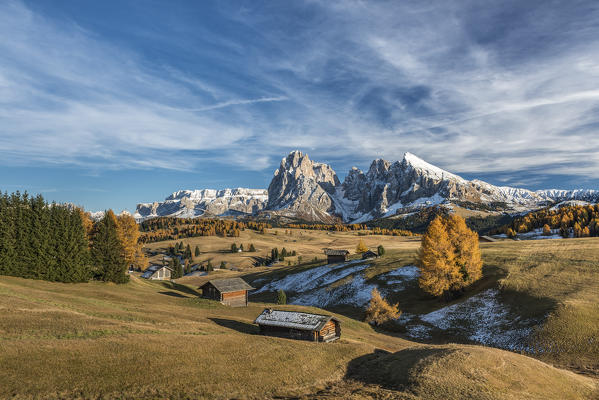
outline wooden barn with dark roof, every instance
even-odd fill
[[[199,288],[202,292],[200,297],[220,301],[222,304],[235,307],[240,307],[247,306],[248,302],[248,291],[255,289],[240,278],[225,278],[223,279],[214,279],[207,282]]]
[[[350,252],[346,250],[330,249],[326,248],[328,249],[324,249],[324,253],[327,257],[327,261],[329,264],[333,263],[337,263],[344,262],[347,260],[347,256]]]
[[[281,310],[266,309],[256,318],[255,323],[259,325],[260,333],[265,335],[312,341],[321,342],[330,342],[339,339],[341,335],[340,321],[333,316]]]

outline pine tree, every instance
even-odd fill
[[[283,305],[285,305],[287,301],[286,293],[281,289],[280,288],[277,292],[277,299],[276,304]]]
[[[256,252],[256,250],[253,244],[250,244],[249,251],[252,252]]]
[[[361,254],[366,252],[369,250],[367,246],[365,244],[361,238],[356,248],[356,253]]]
[[[379,257],[383,256],[385,253],[385,247],[384,249],[383,245],[379,245],[377,248],[377,253]]]
[[[220,269],[226,269],[226,263],[225,261],[221,261],[220,265]]]
[[[199,246],[196,245],[195,248],[195,257],[201,256],[199,255],[201,254],[200,251]]]
[[[231,246],[231,251],[232,253],[236,253],[238,251],[237,246],[234,242]]]
[[[184,258],[190,260],[188,259],[192,259],[192,253],[191,248],[189,244],[187,244],[185,251],[185,253]]]
[[[391,305],[382,298],[378,290],[374,288],[371,293],[371,299],[368,307],[366,311],[365,320],[367,322],[378,326],[389,320],[400,318],[401,312],[398,308],[398,304]]]
[[[95,226],[91,251],[92,261],[95,267],[95,274],[98,279],[107,282],[124,283],[128,281],[129,277],[126,273],[127,265],[121,243],[118,237],[117,228],[117,220],[111,209],[105,213],[103,218]]]
[[[240,244],[239,251],[240,249],[243,253],[244,249],[243,244]]]

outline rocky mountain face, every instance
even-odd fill
[[[272,211],[282,211],[293,214],[301,218],[309,220],[322,220],[327,219],[333,214],[335,209],[332,197],[340,183],[336,174],[329,165],[314,162],[307,156],[298,151],[294,151],[282,160],[278,169],[274,172],[274,176],[268,188],[268,201],[266,209]]]
[[[363,222],[373,219],[407,214],[429,206],[442,205],[449,208],[458,206],[473,209],[513,213],[531,210],[562,201],[575,200],[599,202],[599,190],[546,190],[532,191],[525,189],[495,186],[479,180],[467,180],[428,163],[410,153],[405,153],[401,161],[390,162],[380,159],[374,160],[367,172],[352,167],[342,184],[330,165],[312,161],[307,155],[295,150],[282,160],[267,190],[259,189],[240,189],[180,191],[174,193],[162,202],[139,204],[134,216],[139,220],[156,216],[169,216],[186,217],[259,214],[264,217],[280,216],[320,222]]]
[[[264,209],[268,198],[268,192],[263,189],[255,189],[238,188],[218,190],[209,189],[199,190],[181,190],[170,195],[163,202],[144,203],[138,204],[134,217],[139,220],[160,216],[173,216],[183,218],[191,218],[203,216],[247,215],[256,213]]]

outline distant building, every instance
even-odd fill
[[[266,309],[256,318],[255,323],[259,325],[260,333],[265,335],[320,342],[330,342],[339,339],[341,335],[340,321],[335,317],[328,315],[312,314],[300,312]]]
[[[362,259],[365,260],[365,259],[378,258],[378,254],[373,252],[369,250],[362,254]]]
[[[225,305],[236,307],[248,306],[248,291],[255,289],[242,279],[240,278],[225,278],[223,279],[214,279],[207,282],[199,288],[202,292],[201,297],[218,301]]]
[[[159,265],[152,265],[146,269],[141,276],[142,278],[154,280],[170,280],[172,271],[171,267]]]
[[[347,256],[350,252],[346,250],[326,249],[325,248],[324,253],[327,257],[327,261],[329,264],[333,263],[337,263],[344,262],[347,260]]]

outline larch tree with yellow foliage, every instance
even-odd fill
[[[142,270],[146,269],[148,265],[148,261],[142,250],[143,245],[139,241],[140,232],[137,224],[135,220],[131,215],[122,214],[117,217],[117,234],[123,250],[123,254],[128,266],[134,265],[133,266]]]
[[[400,318],[401,312],[398,308],[398,303],[391,305],[383,299],[378,290],[374,288],[371,293],[371,299],[368,307],[366,311],[365,320],[367,322],[378,326],[389,320]]]
[[[356,253],[361,254],[367,252],[369,249],[361,239],[359,242],[359,243],[356,248]]]
[[[437,297],[442,296],[446,298],[470,285],[482,277],[482,260],[478,240],[478,235],[467,227],[464,219],[454,215],[447,217],[439,216],[432,221],[422,239],[421,246],[418,253],[418,261],[420,272],[419,285],[426,292]]]

